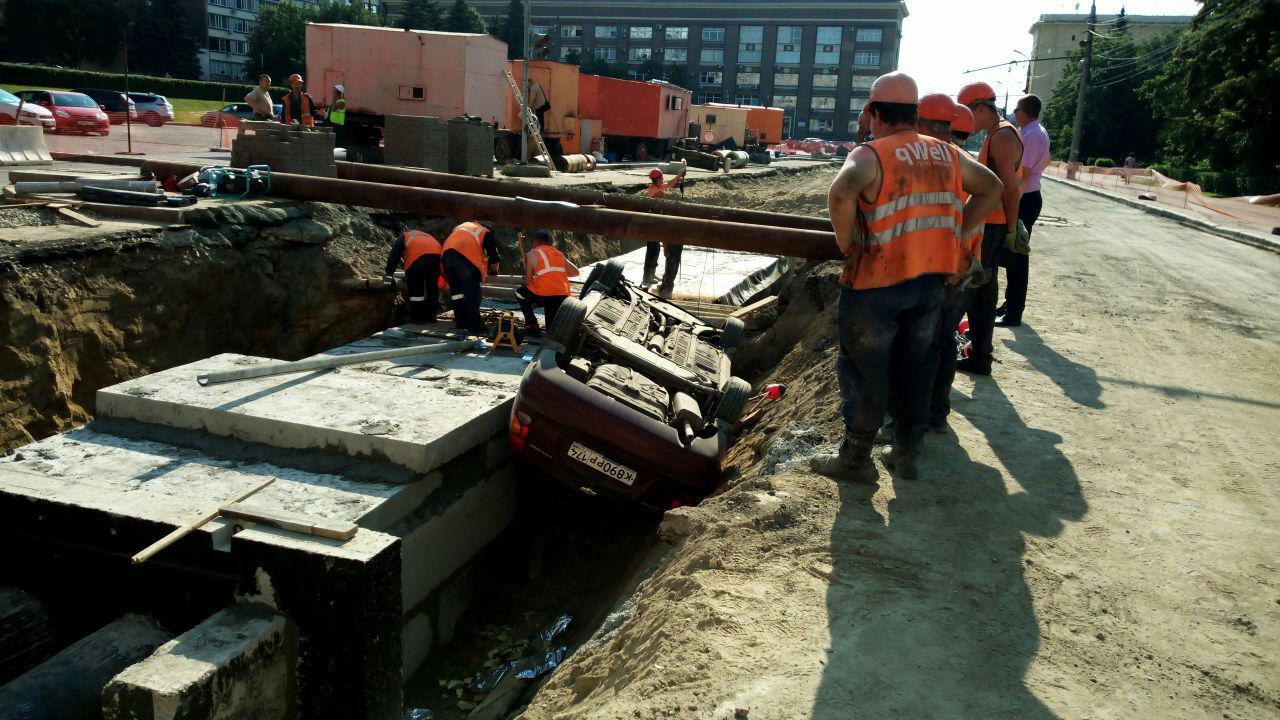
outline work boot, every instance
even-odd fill
[[[812,471],[838,480],[863,484],[875,484],[878,480],[879,474],[871,458],[872,443],[870,439],[858,439],[846,431],[838,452],[814,456],[809,463]]]
[[[670,299],[673,293],[673,289],[664,285],[658,288],[655,294],[659,297],[665,299]]]
[[[647,290],[649,288],[657,281],[656,274],[656,267],[650,268],[646,267],[643,274],[643,278],[640,285]]]
[[[991,360],[982,361],[970,356],[957,361],[956,366],[956,370],[960,372],[964,372],[972,375],[991,376]]]
[[[526,324],[523,335],[529,338],[538,338],[542,337],[542,331],[538,323],[536,321],[532,323]]]
[[[877,430],[874,440],[874,445],[887,445],[892,444],[894,436],[894,421],[891,419],[884,423],[882,427]]]
[[[925,428],[917,427],[908,432],[899,432],[895,434],[895,440],[893,446],[883,452],[881,458],[887,468],[891,469],[900,477],[906,480],[914,480],[918,478],[917,458],[920,453]]]
[[[949,429],[949,424],[945,416],[938,418],[931,418],[928,424],[929,431],[940,435],[946,435]]]

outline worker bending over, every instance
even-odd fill
[[[455,328],[479,335],[485,334],[487,330],[480,313],[482,284],[490,272],[497,273],[500,261],[495,234],[488,223],[472,221],[462,223],[454,228],[444,243],[441,259],[443,271],[450,290],[454,316]]]
[[[439,288],[442,246],[432,235],[420,230],[409,230],[393,244],[386,263],[385,275],[391,277],[403,261],[409,319],[410,323],[434,323],[439,309]]]
[[[664,272],[658,294],[669,298],[678,274],[683,245],[677,244],[667,244],[663,250],[664,262]],[[684,170],[669,181],[664,181],[664,174],[657,167],[649,173],[650,185],[645,188],[645,195],[651,199],[666,199],[668,191],[680,184],[685,178]],[[663,243],[649,242],[646,247],[642,285],[647,289],[655,282],[659,249]]]
[[[979,375],[990,375],[993,350],[993,336],[998,295],[997,267],[1006,235],[1025,234],[1018,216],[1021,191],[1019,185],[1023,146],[1017,128],[1002,118],[996,106],[996,94],[989,84],[978,82],[963,86],[958,96],[959,104],[966,105],[973,113],[975,130],[985,130],[987,134],[977,160],[993,171],[1003,183],[1001,203],[986,216],[982,247],[982,264],[991,274],[990,280],[978,289],[968,307],[971,342],[970,356],[957,362],[957,370]]]
[[[949,143],[917,134],[918,90],[912,77],[893,72],[874,81],[868,106],[874,140],[855,147],[829,190],[829,211],[837,241],[846,258],[837,310],[838,372],[845,429],[838,453],[814,457],[810,467],[823,474],[856,482],[873,483],[878,475],[870,455],[874,438],[884,417],[891,391],[897,399],[893,409],[897,432],[884,462],[906,478],[916,477],[916,457],[928,418],[928,392],[937,350],[935,341],[946,276],[954,275],[962,253],[959,237],[974,231],[998,199],[1002,186],[994,175]],[[962,205],[963,191],[973,196]]]
[[[533,310],[534,306],[543,306],[546,324],[550,329],[558,309],[570,292],[569,278],[578,276],[579,271],[560,250],[554,247],[550,232],[540,228],[533,235],[533,246],[524,256],[525,265],[524,284],[515,292],[525,320],[525,332],[527,336],[537,336],[542,333]]]
[[[315,126],[315,119],[324,119],[324,113],[317,106],[313,98],[307,93],[303,91],[303,79],[299,74],[295,73],[288,78],[292,91],[282,99],[283,106],[281,120],[282,124],[290,124],[297,122],[307,126]]]

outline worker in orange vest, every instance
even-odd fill
[[[973,114],[975,130],[983,130],[987,132],[977,160],[997,174],[1003,184],[1002,202],[986,217],[982,246],[982,264],[992,275],[991,279],[977,290],[968,307],[971,342],[970,356],[957,362],[957,370],[977,375],[990,375],[993,350],[993,337],[998,296],[997,265],[1007,234],[1024,233],[1018,217],[1021,190],[1019,184],[1023,145],[1017,128],[1002,118],[996,104],[996,93],[989,84],[978,82],[964,86],[958,95],[959,104],[967,106]]]
[[[560,250],[554,247],[551,233],[543,228],[534,233],[533,246],[524,256],[525,265],[524,284],[515,292],[524,317],[526,336],[536,337],[542,333],[532,309],[536,306],[544,307],[546,327],[550,328],[560,306],[571,291],[569,278],[578,276],[579,271]]]
[[[324,118],[324,113],[317,107],[313,98],[307,93],[303,91],[303,78],[296,73],[287,78],[293,91],[283,98],[282,124],[291,124],[295,121],[307,126],[314,126],[316,118]]]
[[[657,293],[665,297],[670,297],[679,269],[683,246],[678,244],[667,244],[663,250],[664,262],[664,274]],[[685,172],[681,172],[669,181],[664,181],[664,173],[659,169],[655,168],[649,172],[650,183],[645,189],[645,193],[648,198],[658,200],[667,198],[667,192],[682,183],[685,178]],[[663,244],[656,242],[648,242],[646,248],[642,285],[647,288],[655,283],[659,249]]]
[[[972,111],[967,107],[957,103],[951,125],[951,133],[953,141],[958,145],[962,147],[974,131],[974,117]]]
[[[955,274],[961,251],[960,237],[974,231],[997,201],[1002,186],[995,176],[949,143],[918,134],[916,127],[919,99],[915,80],[897,71],[877,78],[872,87],[868,106],[874,140],[855,147],[829,189],[829,211],[837,242],[846,257],[837,309],[838,373],[845,429],[838,453],[816,456],[810,463],[814,471],[852,482],[874,483],[879,476],[871,457],[872,442],[888,409],[897,425],[893,447],[884,457],[885,464],[907,479],[917,476],[916,459],[927,423],[930,380],[937,357],[936,335],[946,278]],[[961,192],[971,193],[968,202],[961,202]],[[896,400],[889,408],[890,392]]]
[[[395,241],[388,256],[385,271],[386,276],[391,277],[403,260],[407,304],[409,311],[409,321],[413,323],[434,323],[439,309],[440,264],[443,247],[432,235],[420,230],[409,230]]]
[[[491,226],[483,222],[471,221],[462,223],[454,228],[443,245],[441,260],[445,277],[450,290],[454,316],[455,328],[477,334],[485,334],[487,330],[480,313],[483,280],[491,273],[497,273],[500,261],[495,234]]]

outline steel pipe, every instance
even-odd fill
[[[346,365],[359,364],[380,360],[447,352],[468,350],[476,346],[476,340],[464,340],[425,345],[310,359],[292,362],[275,363],[227,371],[199,374],[196,379],[199,385],[204,386],[246,379],[317,370],[324,370]]]

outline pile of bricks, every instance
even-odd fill
[[[310,127],[296,124],[288,125],[264,121],[242,121],[237,135],[232,144],[232,167],[246,167],[252,165],[268,165],[273,171],[327,177],[336,177],[336,167],[334,155],[335,137],[330,127]]]
[[[449,125],[436,117],[389,115],[385,117],[384,134],[384,162],[389,165],[424,168],[440,172],[449,172]]]
[[[474,118],[459,117],[448,122],[448,172],[456,174],[492,177],[494,166],[494,143],[495,135],[493,125]]]

